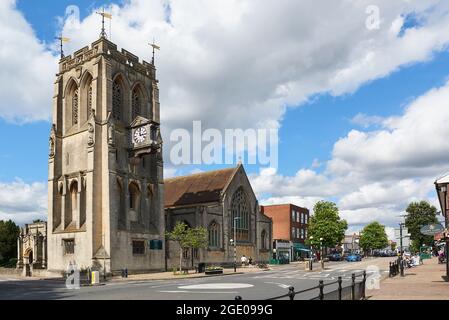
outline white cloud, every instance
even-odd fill
[[[19,179],[17,179],[10,183],[4,183],[0,182],[0,220],[7,220],[11,219],[17,223],[22,224],[29,223],[36,219],[47,220],[47,188],[45,183],[36,183],[28,184]]]
[[[2,0],[0,4],[0,41],[1,45],[0,56],[0,117],[12,122],[22,123],[49,119],[52,100],[54,77],[57,70],[57,60],[36,37],[32,28],[27,22],[21,13],[15,9],[15,0]]]
[[[224,128],[278,127],[287,106],[297,106],[316,93],[328,92],[338,95],[353,91],[366,82],[387,75],[403,65],[428,59],[436,50],[441,50],[449,40],[449,19],[443,19],[439,12],[448,6],[435,0],[424,3],[385,0],[379,1],[338,2],[318,1],[311,3],[303,1],[265,1],[263,5],[253,0],[214,1],[196,0],[187,2],[179,0],[155,1],[131,0],[122,7],[113,6],[113,41],[143,58],[150,59],[150,51],[147,45],[149,39],[156,38],[163,50],[157,55],[157,65],[161,82],[162,122],[166,132],[171,129],[180,127],[191,129],[191,121],[201,119],[205,127]],[[67,48],[72,51],[94,41],[99,34],[99,17],[93,13],[80,23],[66,23],[63,32],[74,40]],[[397,18],[414,11],[419,16],[426,16],[428,22],[419,29],[408,29],[401,38],[397,30],[402,20]],[[370,31],[365,27],[366,7],[373,4],[380,6],[382,23],[380,30]],[[167,3],[172,11],[167,22]]]
[[[439,206],[434,194],[434,182],[437,176],[449,169],[448,157],[449,151],[449,126],[449,82],[440,88],[433,89],[410,103],[405,109],[403,115],[382,119],[382,129],[369,131],[352,130],[346,137],[340,139],[335,143],[332,155],[332,159],[328,161],[324,172],[320,174],[312,170],[301,170],[293,177],[279,175],[275,169],[266,169],[250,177],[256,193],[270,203],[282,203],[291,199],[296,199],[300,202],[306,200],[330,199],[338,203],[342,215],[351,225],[351,230],[376,220],[390,227],[395,226],[400,220],[399,215],[403,213],[410,202],[426,199],[439,208]]]
[[[359,113],[351,119],[351,122],[356,125],[360,126],[365,129],[375,125],[381,125],[383,124],[384,118],[377,116],[370,116],[365,114]]]
[[[373,180],[382,179],[388,180],[405,179],[412,177],[432,177],[446,171],[448,167],[447,158],[449,151],[449,144],[447,138],[449,134],[449,128],[447,124],[449,120],[449,83],[446,83],[443,87],[431,90],[411,103],[407,108],[403,116],[390,118],[385,120],[386,128],[382,130],[365,132],[354,130],[335,144],[333,152],[333,158],[328,165],[329,172],[340,176],[349,174]]]

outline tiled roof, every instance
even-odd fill
[[[165,185],[165,208],[189,205],[219,201],[222,190],[225,189],[239,167],[231,168],[213,171],[186,176],[167,179],[164,181]]]

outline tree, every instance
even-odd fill
[[[10,221],[0,221],[0,262],[7,262],[12,259],[17,257],[17,239],[20,233],[20,229],[13,221],[9,220]]]
[[[388,245],[388,239],[387,235],[385,231],[385,226],[377,222],[373,222],[364,227],[360,237],[360,245],[362,249],[366,252],[377,249],[385,249]]]
[[[190,228],[183,222],[178,222],[175,226],[172,232],[167,232],[166,235],[169,239],[178,243],[180,249],[179,256],[179,269],[182,273],[182,261],[183,251],[190,248],[197,249],[207,247],[208,241],[207,229],[200,227],[194,228]]]
[[[395,242],[391,242],[391,250],[394,251],[395,251],[397,247],[397,243]]]
[[[420,233],[420,229],[425,225],[438,223],[437,214],[437,209],[426,201],[421,201],[419,202],[414,202],[410,203],[406,210],[407,214],[405,221],[405,225],[408,229],[411,236],[411,240],[413,240],[413,246],[415,250],[419,250],[419,249],[423,244],[432,245],[434,240],[434,236],[426,236]]]
[[[343,240],[348,226],[345,220],[340,219],[338,209],[335,203],[324,201],[319,201],[314,207],[314,215],[311,217],[308,231],[309,237],[313,237],[313,239],[307,239],[305,243],[315,246],[320,246],[320,238],[323,239],[322,243],[324,247],[334,247]]]

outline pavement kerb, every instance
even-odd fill
[[[157,281],[180,280],[196,279],[203,278],[221,277],[239,275],[250,274],[257,273],[255,272],[246,272],[238,271],[240,272],[236,272],[213,275],[199,275],[185,276],[173,277],[175,276],[160,278],[144,278],[138,279],[114,277],[107,282],[119,283],[122,282],[124,283],[129,282],[138,282]],[[256,272],[262,272],[271,271],[271,269],[262,269],[258,271]]]

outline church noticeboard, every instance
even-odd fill
[[[163,248],[163,242],[160,240],[151,240],[150,243],[150,250],[162,250]]]

